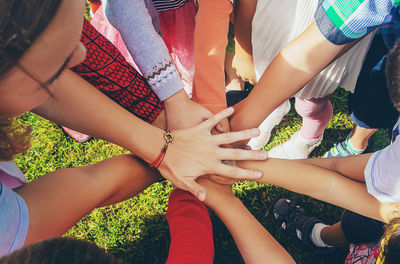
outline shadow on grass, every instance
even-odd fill
[[[115,245],[109,248],[107,251],[122,259],[128,263],[144,263],[152,264],[165,263],[167,259],[170,240],[169,230],[165,215],[160,214],[158,215],[154,215],[150,217],[144,217],[143,226],[140,231],[141,233],[141,238],[133,241],[125,240],[123,244]]]

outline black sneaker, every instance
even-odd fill
[[[288,233],[289,235],[297,237],[304,244],[311,249],[316,253],[321,254],[327,254],[335,252],[335,248],[331,247],[317,247],[311,240],[310,236],[313,229],[314,225],[318,223],[322,223],[322,221],[315,217],[307,216],[305,210],[301,206],[297,205],[292,201],[286,198],[282,198],[276,202],[273,208],[274,217],[280,227]]]

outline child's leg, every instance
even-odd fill
[[[171,242],[167,264],[178,263],[198,263],[200,264],[213,263],[214,255],[214,250],[212,226],[208,211],[204,204],[191,194],[185,191],[177,189],[171,193],[168,208],[166,215],[170,230],[171,238]]]
[[[352,212],[347,210],[343,212],[341,221],[333,225],[327,225],[315,217],[308,215],[302,207],[287,199],[281,198],[274,206],[273,212],[275,218],[280,226],[291,235],[297,237],[306,245],[318,252],[330,252],[330,250],[323,248],[338,247],[346,247],[350,244],[356,244],[377,243],[383,235],[384,229],[384,223]]]
[[[320,238],[324,244],[331,246],[338,247],[344,247],[348,245],[349,243],[346,239],[345,235],[344,234],[341,222],[339,222],[335,224],[330,226],[326,226],[320,230]],[[314,234],[317,237],[312,241],[317,240],[318,242],[318,236],[314,233],[315,227],[313,230],[312,238]]]
[[[302,115],[303,121],[302,128],[300,129],[300,133],[301,137],[311,142],[316,141],[321,137],[325,128],[329,122],[331,118],[333,113],[333,109],[332,105],[329,100],[329,96],[321,98],[305,99],[296,98],[296,102],[295,104],[296,110],[301,117]]]
[[[303,123],[300,131],[296,133],[286,142],[270,150],[270,157],[276,158],[293,159],[303,159],[307,158],[314,148],[318,146],[322,139],[322,135],[324,130],[331,118],[333,113],[333,109],[328,96],[316,99],[304,99],[296,98],[295,106],[298,113],[303,119]]]
[[[384,232],[384,223],[355,213],[351,211],[345,210],[342,215],[341,221],[331,226],[327,226],[321,230],[320,235],[320,239],[327,245],[338,247],[343,247],[348,246],[349,243],[354,244],[377,243],[381,238]],[[318,238],[314,233],[314,229],[313,232],[314,237]]]
[[[286,114],[290,111],[291,105],[289,101],[285,101],[284,103],[279,106],[263,121],[259,127],[260,133],[259,137],[253,138],[251,139],[248,144],[254,150],[263,148],[268,142],[270,138],[272,129],[281,122],[281,121]]]
[[[27,206],[29,211],[29,224],[27,236],[25,240],[25,245],[45,239],[61,235],[65,232],[85,215],[95,208],[112,204],[125,200],[138,194],[157,180],[160,176],[157,170],[148,167],[144,162],[137,158],[130,155],[125,155],[108,159],[98,163],[89,166],[77,168],[63,169],[47,174],[15,191],[21,195]]]
[[[369,138],[376,132],[378,128],[392,128],[398,118],[398,113],[391,102],[386,85],[385,66],[384,59],[388,51],[384,43],[380,34],[376,34],[369,50],[357,81],[354,93],[349,95],[348,101],[348,105],[350,116],[354,123],[353,131],[344,140],[336,142],[332,148],[323,157],[328,157],[357,155],[363,153],[367,147]]]
[[[355,150],[364,150],[367,148],[369,139],[373,136],[372,135],[379,129],[371,128],[367,128],[361,127],[355,124],[354,123],[353,129],[350,135],[349,136],[349,140]]]

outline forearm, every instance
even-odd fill
[[[28,234],[25,245],[48,238],[60,235],[64,233],[80,219],[87,214],[94,208],[108,205],[120,202],[136,195],[152,184],[160,177],[157,171],[146,166],[138,159],[129,155],[114,157],[86,167],[62,169],[45,175],[30,183],[18,189],[17,192],[24,198],[29,210],[29,225]]]
[[[163,144],[163,131],[150,125],[136,117],[132,114],[107,97],[87,82],[67,69],[53,85],[55,86],[53,94],[51,98],[33,111],[38,114],[58,124],[63,125],[95,137],[101,138],[119,145],[131,151],[148,162],[155,160]]]
[[[357,181],[364,182],[365,180],[364,175],[364,171],[366,167],[370,157],[371,157],[372,153],[368,153],[370,154],[365,154],[346,157],[328,158],[317,158],[302,160],[302,162],[313,165],[330,170],[334,171],[347,177],[353,179]]]
[[[162,101],[170,97],[183,88],[183,83],[177,70],[161,37],[156,31],[154,27],[149,13],[143,0],[133,0],[129,1],[123,0],[103,0],[105,8],[105,13],[111,24],[119,31],[126,46],[135,62],[153,90]]]
[[[331,43],[322,35],[314,22],[304,33],[294,40],[278,54],[268,67],[255,87],[248,97],[239,104],[235,106],[236,113],[231,121],[231,126],[234,131],[252,127],[257,127],[273,110],[298,91],[336,57],[347,45],[338,46]],[[247,117],[252,116],[252,118]]]
[[[232,235],[245,263],[262,263],[266,261],[273,263],[295,263],[289,254],[257,220],[247,209],[240,200],[232,195],[232,197],[215,203],[210,206],[213,210],[224,223]]]
[[[195,39],[194,47],[195,53],[195,66],[196,70],[194,76],[193,100],[209,109],[211,112],[216,113],[226,108],[224,64],[226,47],[228,42],[227,38],[229,25],[229,16],[232,11],[232,6],[229,0],[220,0],[216,1],[202,0],[198,0],[199,8],[196,16]]]
[[[236,1],[235,6],[234,26],[236,47],[239,45],[247,54],[252,55],[252,45],[251,41],[252,27],[252,22],[256,9],[257,4],[257,0],[242,0],[240,1]]]
[[[365,184],[348,178],[336,172],[310,164],[299,161],[275,159],[270,159],[263,162],[239,162],[238,166],[245,168],[255,168],[260,169],[263,173],[263,177],[258,181],[260,182],[275,185],[285,189],[312,197],[358,213],[381,221],[387,221],[393,204],[383,204],[368,193]]]

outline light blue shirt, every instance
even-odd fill
[[[0,257],[8,254],[22,247],[26,238],[29,222],[29,215],[27,206],[25,202],[22,197],[2,183],[0,183]]]

